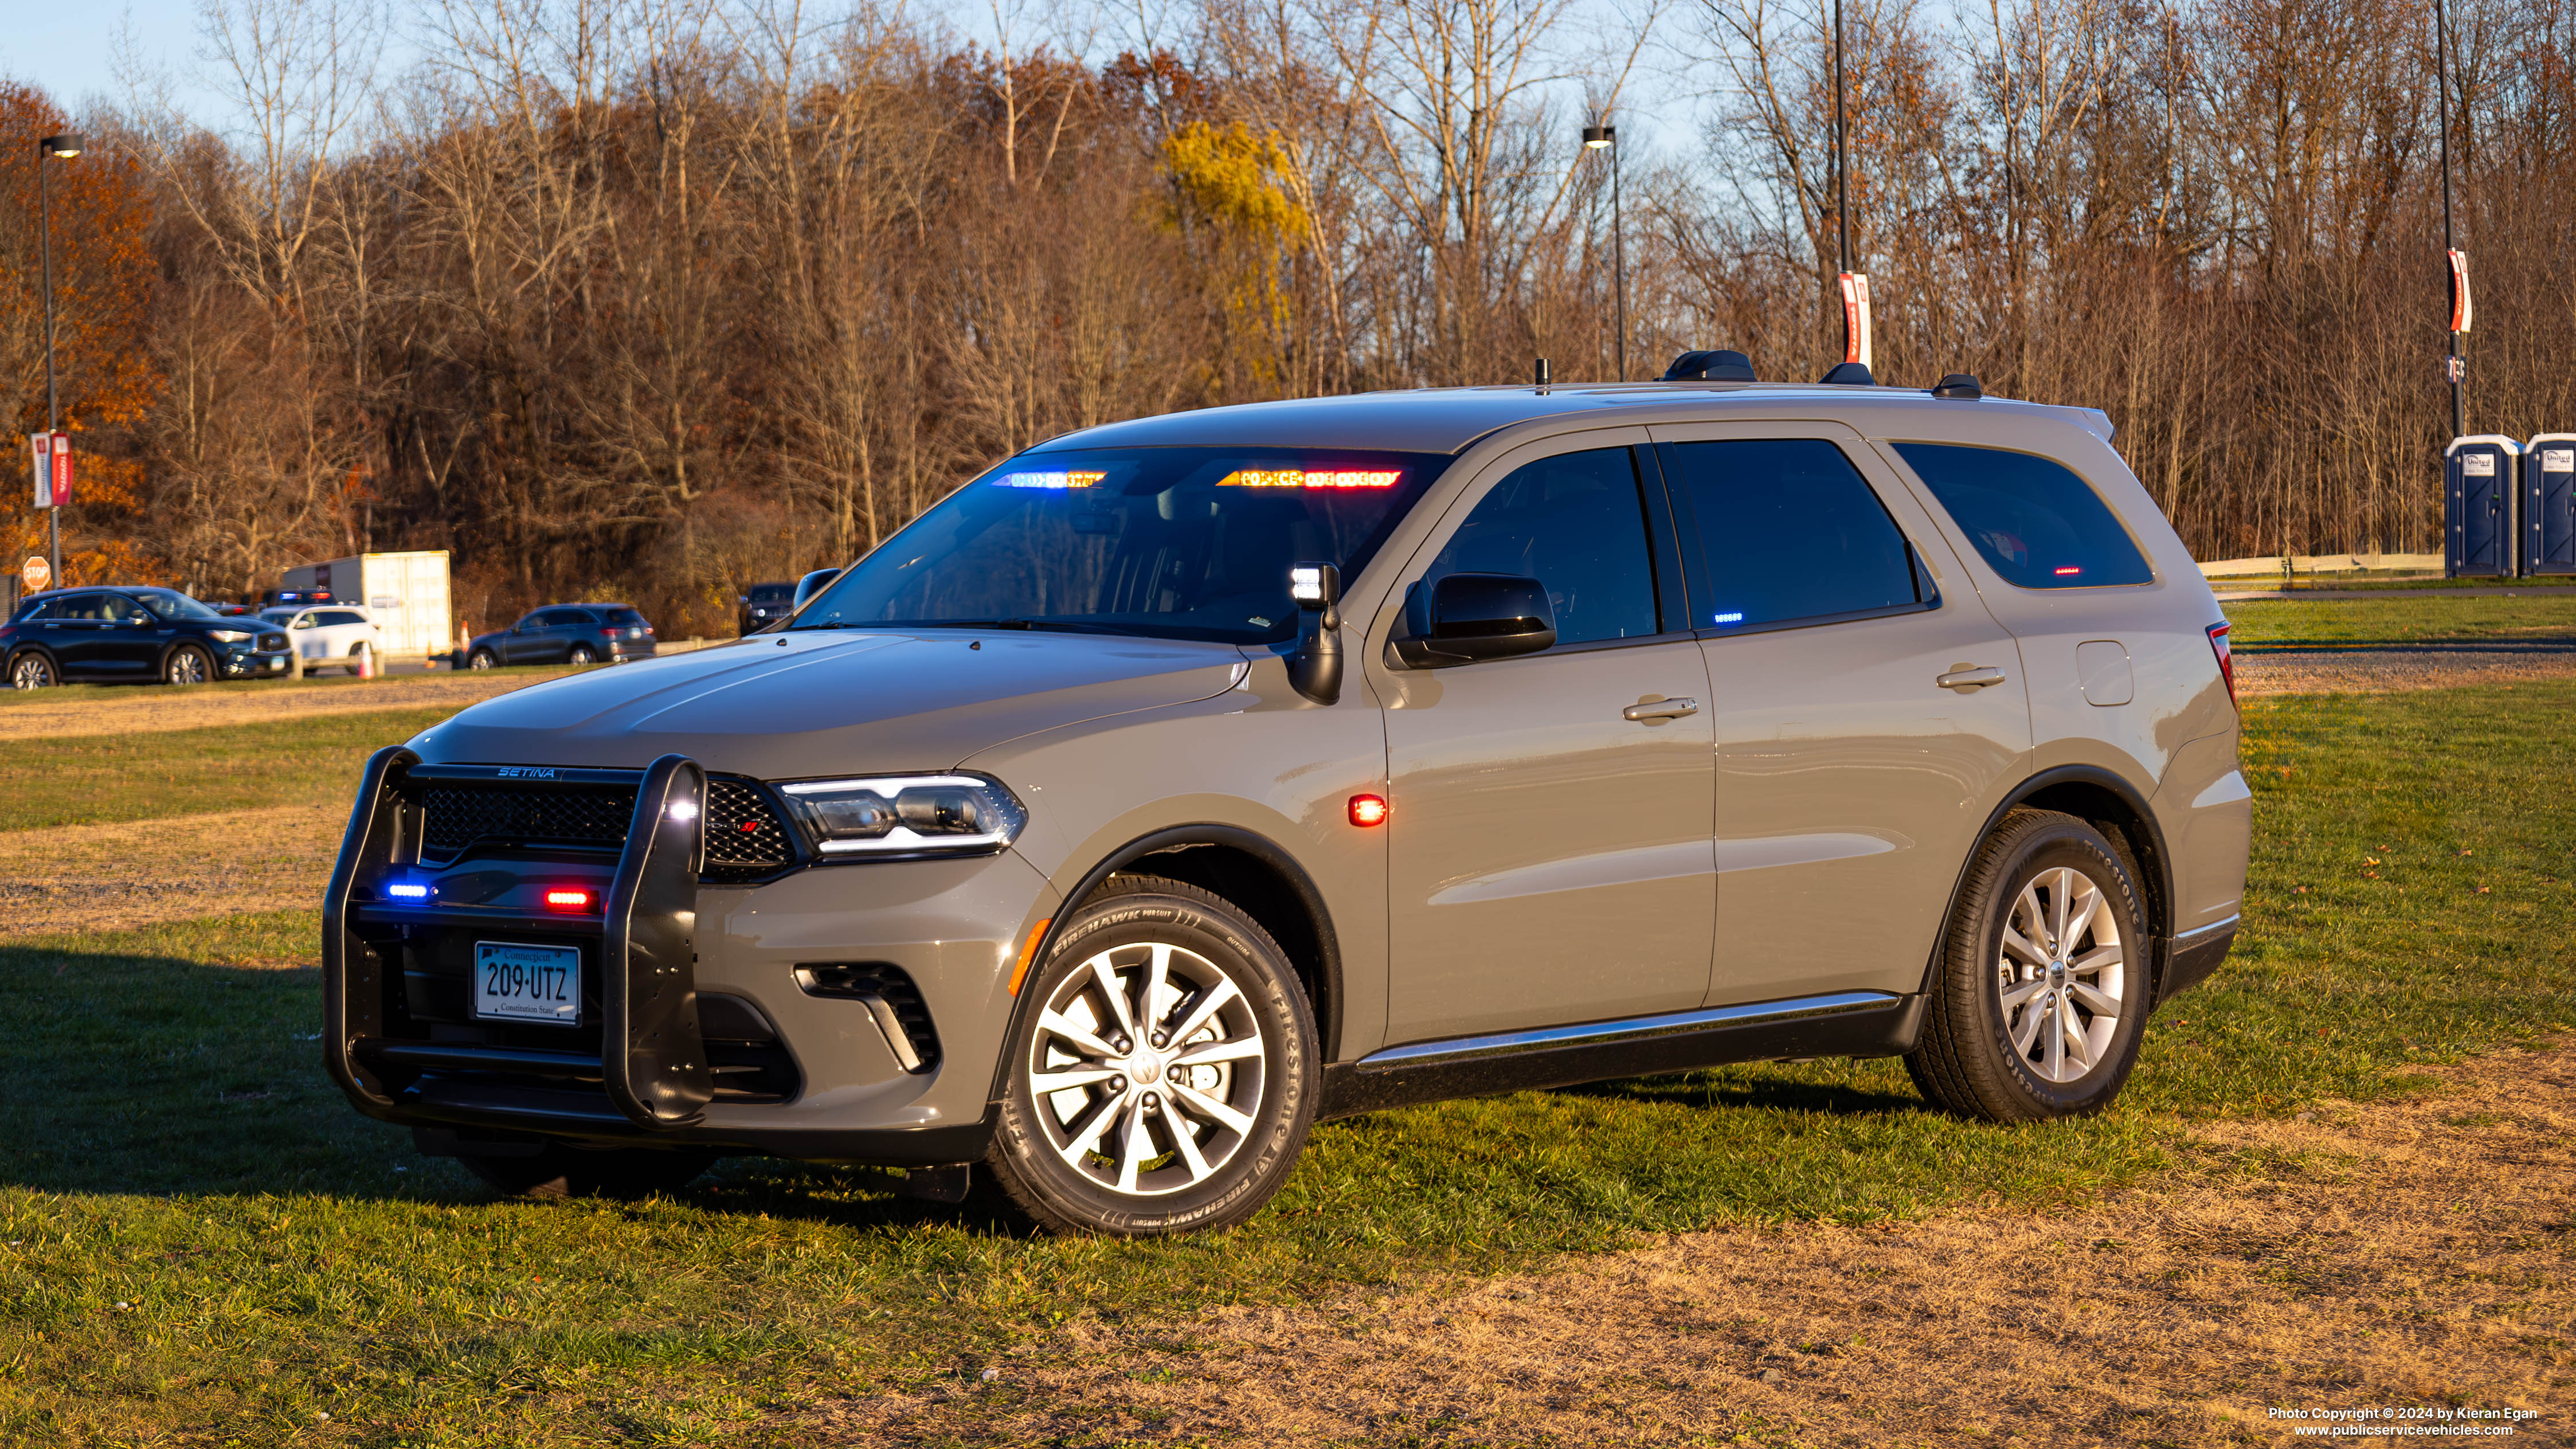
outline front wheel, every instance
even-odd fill
[[[2134,1065],[2148,1010],[2150,947],[2138,890],[2122,857],[2100,831],[2071,815],[2018,808],[2006,815],[1975,856],[1955,904],[1918,1049],[1905,1058],[1909,1073],[1930,1101],[1957,1114],[2001,1122],[2046,1120],[2100,1111],[2115,1099]]]
[[[1114,879],[1080,911],[1023,990],[1031,999],[1008,1045],[1007,1074],[989,1165],[1002,1189],[1036,1224],[1051,1231],[1145,1237],[1235,1225],[1254,1214],[1284,1183],[1311,1125],[1321,1077],[1312,1011],[1290,963],[1266,931],[1230,903],[1198,887],[1155,877]]]
[[[9,665],[9,684],[14,689],[24,690],[51,687],[58,682],[51,658],[41,652],[30,650],[19,654]]]
[[[214,672],[211,658],[203,648],[193,645],[181,645],[171,652],[164,664],[164,681],[172,685],[195,685],[210,682]]]

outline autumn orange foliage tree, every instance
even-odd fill
[[[37,161],[39,139],[71,129],[70,120],[40,93],[14,82],[0,81],[0,417],[8,420],[7,460],[0,467],[0,541],[11,574],[19,557],[45,547],[46,521],[35,507],[26,435],[45,426],[46,404],[39,181],[36,165],[47,165],[60,426],[71,435],[79,464],[74,503],[64,521],[64,573],[67,581],[158,579],[167,568],[138,542],[143,475],[127,434],[156,405],[160,390],[149,337],[156,267],[150,242],[151,202],[132,161],[91,156]]]

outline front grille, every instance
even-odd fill
[[[438,782],[427,784],[421,793],[425,854],[439,861],[449,860],[476,843],[571,846],[615,851],[623,846],[635,810],[636,788],[612,786],[536,789]],[[730,778],[711,778],[705,816],[706,858],[702,879],[721,882],[744,881],[772,874],[793,865],[795,852],[770,794],[756,783]]]
[[[257,649],[264,652],[284,651],[288,646],[288,637],[283,633],[264,633],[258,636]]]
[[[706,860],[703,878],[711,880],[742,880],[782,870],[793,861],[793,850],[768,791],[747,781],[719,778],[711,780],[705,816]]]
[[[635,788],[601,787],[566,789],[499,789],[433,783],[422,794],[427,852],[449,858],[478,842],[564,845],[621,848],[634,812]]]

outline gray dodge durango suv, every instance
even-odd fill
[[[1278,1189],[1313,1121],[1413,1102],[1781,1057],[1898,1055],[1944,1109],[2009,1123],[2098,1110],[2124,1085],[2150,1011],[2220,963],[2235,934],[2251,829],[2224,624],[2201,574],[2091,412],[1987,398],[1961,378],[1935,390],[1710,382],[1421,391],[1220,408],[1089,429],[1012,456],[886,540],[771,634],[533,687],[476,706],[369,761],[326,901],[326,1064],[353,1103],[507,1190],[550,1193],[676,1186],[724,1154],[899,1167],[910,1191],[955,1199],[978,1164],[1042,1226],[1145,1235],[1239,1222]]]

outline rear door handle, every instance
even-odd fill
[[[1966,693],[1986,686],[2003,683],[2008,676],[2000,667],[1971,665],[1963,663],[1938,676],[1935,684],[1962,693]]]
[[[1688,716],[1696,713],[1699,707],[1694,699],[1682,698],[1668,698],[1643,702],[1626,707],[1622,712],[1623,718],[1632,722],[1651,722]]]

